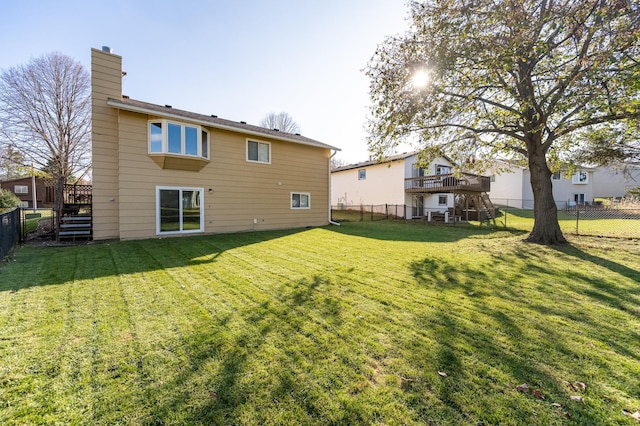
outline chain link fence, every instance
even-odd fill
[[[3,260],[8,254],[15,244],[20,241],[20,211],[19,207],[14,209],[0,214],[0,260]]]
[[[633,199],[602,199],[591,202],[579,203],[569,200],[555,200],[558,211],[558,218],[561,229],[566,234],[623,238],[640,238],[640,201]],[[491,199],[498,210],[496,217],[496,226],[514,229],[521,229],[525,231],[530,231],[533,225],[533,200],[497,199]]]
[[[606,200],[599,202],[579,204],[568,201],[557,201],[558,219],[561,228],[564,234],[622,238],[640,238],[640,203]],[[332,207],[332,220],[338,222],[348,221],[355,222],[361,222],[387,220],[410,220],[418,215],[414,206],[393,204],[363,205],[356,206],[337,205]],[[469,221],[470,226],[480,224],[505,229],[515,229],[530,232],[533,226],[533,200],[492,199],[496,212],[495,218],[481,222],[475,221]],[[439,215],[434,211],[431,223],[440,223],[444,222],[449,226],[460,226],[466,223],[453,220],[444,221],[444,215]],[[420,219],[426,221],[425,216]]]
[[[28,208],[21,209],[22,239],[23,242],[38,240],[44,241],[55,240],[55,211],[51,208],[42,208],[38,209]]]

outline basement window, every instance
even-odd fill
[[[291,192],[291,209],[310,209],[310,193],[297,193]]]

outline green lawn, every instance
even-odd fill
[[[638,424],[623,413],[640,410],[640,247],[637,240],[571,237],[572,247],[552,248],[522,243],[524,233],[475,227],[431,226],[382,221],[315,229],[159,239],[69,247],[21,247],[0,272],[0,424],[375,424],[550,425]],[[526,383],[529,392],[517,390]]]

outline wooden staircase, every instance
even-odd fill
[[[480,198],[481,204],[486,215],[486,222],[493,221],[494,225],[497,223],[495,221],[496,217],[496,209],[489,197],[489,195],[485,192],[483,192]]]

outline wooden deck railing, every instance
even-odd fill
[[[490,189],[490,178],[485,176],[481,176],[465,173],[460,174],[462,175],[446,174],[434,175],[410,178],[405,178],[405,192],[413,193],[464,192],[488,192]]]
[[[88,205],[92,204],[92,185],[79,185],[65,184],[63,192],[63,203],[65,204]]]

